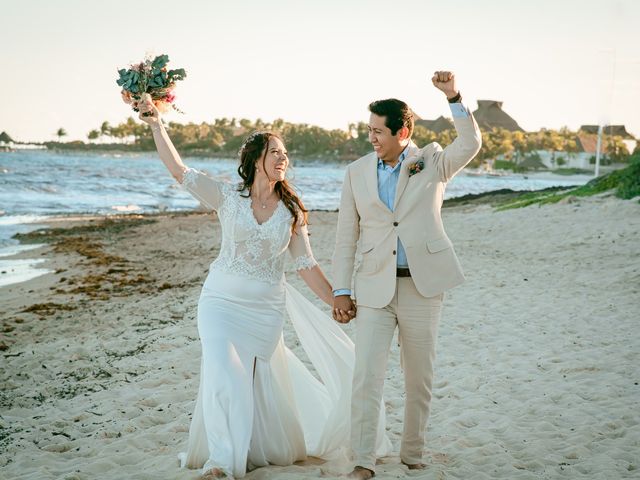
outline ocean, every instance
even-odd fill
[[[26,280],[44,272],[35,261],[15,260],[6,258],[35,246],[20,246],[13,235],[35,229],[50,216],[89,214],[146,213],[195,209],[199,204],[174,181],[156,154],[115,154],[59,153],[36,150],[32,151],[0,152],[0,273],[0,286]],[[336,210],[338,206],[345,164],[316,162],[297,162],[293,159],[290,177],[307,207],[314,210]],[[447,187],[445,198],[452,198],[471,193],[480,193],[505,188],[516,190],[536,190],[552,186],[577,185],[585,183],[590,177],[536,176],[510,175],[497,177],[460,175],[453,179]],[[237,161],[233,159],[210,159],[185,157],[183,161],[190,166],[207,172],[216,177],[231,180],[237,179]]]

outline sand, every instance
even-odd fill
[[[389,364],[385,391],[388,430],[397,454],[380,460],[377,478],[473,479],[564,478],[640,478],[640,454],[640,334],[640,204],[604,195],[561,204],[496,212],[489,204],[445,208],[442,218],[467,274],[467,283],[447,293],[440,331],[432,412],[427,433],[426,471],[408,472],[397,456],[402,428],[403,383],[395,341]],[[199,472],[179,469],[175,455],[185,447],[198,384],[200,350],[195,321],[197,297],[208,266],[219,250],[220,229],[213,215],[195,214],[146,217],[129,216],[106,224],[100,219],[65,219],[50,226],[67,228],[56,232],[53,244],[23,254],[44,259],[53,273],[22,283],[0,288],[1,351],[0,479],[194,479]],[[261,468],[246,475],[250,479],[337,477],[346,468],[311,459],[300,466]],[[310,217],[315,256],[328,274],[337,214],[315,211]],[[287,325],[284,339],[303,357],[291,327]],[[287,279],[309,297],[311,293],[290,269]]]

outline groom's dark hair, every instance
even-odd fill
[[[385,118],[385,124],[391,131],[392,135],[396,135],[399,130],[403,127],[407,127],[409,131],[409,139],[414,131],[414,115],[412,111],[406,103],[397,99],[392,98],[372,102],[369,106],[370,112]]]

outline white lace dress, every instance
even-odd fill
[[[202,348],[201,375],[198,395],[190,429],[187,452],[180,454],[181,465],[205,471],[213,467],[222,468],[228,476],[243,477],[248,469],[270,464],[289,465],[310,455],[329,458],[347,447],[349,439],[349,408],[354,357],[353,344],[336,323],[285,282],[284,265],[286,250],[292,254],[297,270],[311,268],[317,264],[312,254],[306,226],[298,224],[295,234],[291,234],[291,213],[280,201],[272,216],[261,225],[256,221],[249,198],[242,197],[235,186],[214,180],[201,172],[190,168],[185,171],[183,186],[200,202],[217,211],[222,230],[222,243],[219,256],[211,265],[198,302],[198,327]],[[287,313],[320,379],[316,379],[284,344],[282,332]],[[385,455],[390,447],[381,421],[378,454]]]

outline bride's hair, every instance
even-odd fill
[[[262,166],[264,171],[269,142],[271,138],[277,138],[283,140],[278,134],[266,131],[258,131],[253,133],[246,139],[239,152],[240,160],[240,164],[237,171],[242,179],[237,191],[243,192],[248,190],[246,197],[250,196],[255,177],[256,169],[256,165],[260,157],[262,157]],[[284,204],[291,213],[293,218],[292,227],[292,233],[295,233],[296,224],[304,225],[308,224],[308,211],[289,183],[285,179],[275,184],[275,191]]]

